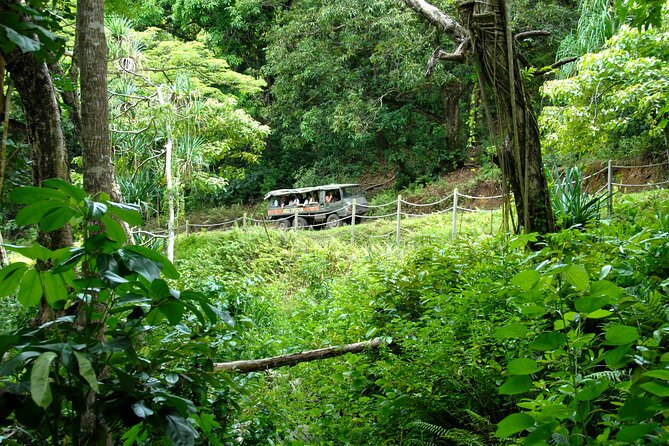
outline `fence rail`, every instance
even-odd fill
[[[382,235],[370,235],[369,238],[380,238],[389,237],[394,235],[396,244],[400,244],[402,231],[407,231],[402,226],[402,220],[410,218],[420,218],[432,215],[438,215],[451,214],[452,237],[456,238],[458,222],[462,222],[462,217],[458,218],[459,213],[491,212],[491,233],[493,229],[492,212],[499,209],[483,209],[476,207],[465,206],[461,200],[506,200],[507,196],[503,195],[483,196],[477,196],[460,193],[456,187],[452,194],[436,201],[428,203],[415,203],[404,200],[400,194],[395,201],[382,204],[364,206],[369,210],[380,210],[384,208],[394,208],[394,211],[378,215],[356,214],[356,203],[354,199],[351,217],[337,219],[337,223],[351,222],[350,238],[353,244],[358,227],[357,222],[395,218],[396,230]],[[669,178],[664,181],[649,183],[623,183],[615,180],[616,170],[637,168],[642,169],[656,168],[669,165],[669,151],[665,162],[640,165],[614,165],[612,160],[608,161],[607,166],[582,178],[587,185],[597,189],[592,193],[597,194],[606,192],[607,200],[607,217],[611,216],[613,212],[613,199],[614,187],[623,189],[619,191],[625,193],[629,189],[637,190],[641,188],[660,188],[669,185]],[[185,225],[179,227],[177,232],[188,234],[194,231],[226,230],[238,227],[261,226],[267,226],[275,221],[262,218],[254,218],[246,214],[242,216],[225,222],[205,224],[196,224],[186,221]],[[139,230],[134,232],[140,236],[147,236],[152,240],[167,238],[164,231],[150,232]],[[430,212],[409,212],[412,208],[417,209],[429,208]],[[315,229],[326,227],[326,222],[310,226]],[[447,202],[449,206],[442,209],[434,209]],[[297,220],[297,215],[288,218]],[[297,225],[293,225],[291,230],[295,230]]]

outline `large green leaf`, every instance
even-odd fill
[[[643,373],[642,376],[647,377],[657,378],[665,381],[669,381],[669,370],[663,369],[661,370],[654,370],[648,371]]]
[[[110,201],[105,202],[109,207],[108,212],[114,215],[120,219],[124,221],[133,226],[141,226],[143,223],[143,219],[141,214],[139,211],[139,206],[130,204],[118,203]]]
[[[499,388],[499,394],[513,395],[517,394],[524,393],[530,390],[532,386],[532,380],[529,376],[525,375],[520,375],[516,376],[512,376],[503,384]]]
[[[64,280],[60,274],[54,274],[50,272],[41,272],[40,274],[47,303],[54,308],[59,308],[68,298],[68,292]]]
[[[583,290],[587,289],[589,285],[589,281],[588,274],[586,270],[584,265],[576,264],[571,264],[565,271],[565,278],[568,283],[578,290]]]
[[[527,334],[528,330],[526,326],[522,324],[517,323],[514,323],[498,328],[495,332],[493,336],[498,339],[508,339],[523,338]]]
[[[100,218],[105,227],[105,230],[109,238],[114,241],[121,245],[127,241],[126,234],[122,226],[115,220],[107,215]]]
[[[154,414],[154,411],[150,408],[146,406],[145,402],[142,400],[132,404],[132,406],[131,407],[136,416],[140,418],[146,418]]]
[[[639,338],[638,330],[634,327],[623,325],[618,324],[608,327],[606,330],[605,339],[609,345],[623,345],[627,344],[632,343]]]
[[[42,184],[43,186],[55,189],[61,192],[72,199],[78,203],[84,200],[86,196],[86,194],[84,190],[64,181],[64,180],[57,178],[54,178],[43,181]]]
[[[21,304],[27,307],[35,306],[40,303],[43,292],[42,284],[40,278],[39,272],[34,269],[29,269],[23,277],[21,283],[18,295],[18,299]]]
[[[130,246],[124,247],[123,251],[127,256],[128,253],[139,254],[139,256],[143,257],[157,263],[160,266],[162,274],[166,277],[172,279],[179,279],[179,273],[171,262],[167,258],[155,251],[141,246],[132,245]],[[136,255],[132,258],[137,259]],[[153,280],[153,275],[152,278],[146,280]]]
[[[530,348],[537,350],[545,351],[550,350],[554,350],[562,346],[566,342],[567,338],[565,334],[553,331],[553,332],[542,333],[538,335],[536,339],[530,344]]]
[[[93,366],[91,362],[88,358],[85,353],[78,351],[74,351],[74,355],[77,360],[79,370],[79,374],[84,378],[94,392],[99,394],[100,392],[96,374],[95,373]]]
[[[76,215],[76,211],[68,207],[62,207],[51,210],[43,215],[39,222],[40,229],[44,232],[51,232],[64,226]]]
[[[528,375],[537,372],[541,370],[536,361],[526,358],[516,358],[510,362],[507,366],[507,370],[510,375]]]
[[[525,291],[526,291],[532,288],[537,284],[541,277],[540,273],[534,270],[524,270],[515,275],[511,280],[511,283]]]
[[[60,191],[48,188],[30,186],[28,187],[21,187],[12,191],[9,196],[10,200],[16,203],[29,205],[35,203],[36,201],[51,200],[58,200],[64,203],[68,202],[68,196]]]
[[[616,440],[621,441],[627,444],[635,443],[657,428],[658,424],[654,423],[648,424],[638,424],[627,426],[622,427],[616,435]]]
[[[515,413],[506,417],[497,424],[497,429],[494,436],[501,438],[505,438],[517,433],[521,432],[533,426],[534,424],[534,420],[530,415],[523,413]]]
[[[0,297],[7,296],[11,294],[15,291],[27,269],[27,265],[22,262],[16,262],[10,264],[1,270],[0,271]]]
[[[171,443],[176,446],[193,446],[198,436],[197,432],[186,419],[176,414],[169,414],[165,416],[166,428],[166,434]]]
[[[50,371],[52,363],[57,356],[56,352],[43,352],[35,361],[32,367],[30,379],[30,389],[31,397],[36,404],[40,407],[45,408],[51,404],[53,400],[49,378]]]
[[[60,209],[69,209],[68,205],[56,200],[48,200],[35,202],[22,208],[17,214],[15,220],[16,224],[20,226],[24,226],[40,222],[41,219],[48,213]]]
[[[594,399],[598,397],[609,387],[610,383],[605,380],[597,382],[592,381],[586,383],[584,387],[579,390],[577,397],[578,401],[589,401]]]
[[[170,301],[162,303],[158,307],[159,311],[166,317],[170,324],[174,326],[180,322],[183,317],[185,311],[185,307],[181,302],[175,301]]]
[[[669,397],[669,385],[662,382],[655,381],[651,381],[641,384],[640,383],[640,387],[654,395],[661,397]]]

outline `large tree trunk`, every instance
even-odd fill
[[[507,25],[509,17],[506,0],[480,0],[460,3],[460,13],[465,27],[469,30],[472,48],[479,68],[479,75],[485,92],[492,92],[496,110],[502,133],[498,146],[501,166],[513,192],[520,224],[529,232],[545,233],[554,231],[555,226],[548,188],[543,168],[539,130],[521,74],[521,69],[516,52],[513,38]]]
[[[24,54],[17,52],[12,55],[7,65],[7,69],[11,75],[22,102],[25,113],[30,144],[32,149],[33,171],[33,183],[38,187],[45,179],[58,178],[69,181],[69,173],[62,129],[60,111],[49,71],[45,63],[37,61],[31,53]],[[39,242],[50,249],[58,249],[72,244],[72,237],[69,225],[58,230],[39,234]]]
[[[513,38],[507,25],[509,14],[506,0],[476,0],[460,1],[459,8],[463,25],[424,0],[403,0],[407,5],[419,13],[436,27],[451,37],[459,46],[453,54],[437,53],[437,57],[442,60],[465,62],[464,52],[468,49],[477,65],[483,94],[491,93],[497,115],[499,134],[497,135],[500,159],[504,177],[513,192],[520,223],[526,232],[548,233],[556,229],[543,165],[538,127],[521,74]]]

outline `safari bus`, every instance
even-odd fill
[[[300,228],[332,228],[339,227],[342,223],[351,221],[355,207],[356,220],[367,212],[367,202],[363,194],[362,188],[357,184],[330,184],[321,186],[274,190],[267,193],[263,199],[267,201],[268,213],[268,218],[273,221],[276,227],[282,229],[287,229],[293,226]]]

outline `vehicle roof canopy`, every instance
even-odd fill
[[[325,185],[310,187],[306,187],[290,189],[281,189],[273,190],[269,192],[264,196],[264,200],[267,200],[272,197],[279,196],[284,196],[294,194],[302,194],[310,192],[314,192],[324,190],[332,190],[341,188],[346,187],[356,187],[360,184],[329,184]]]

